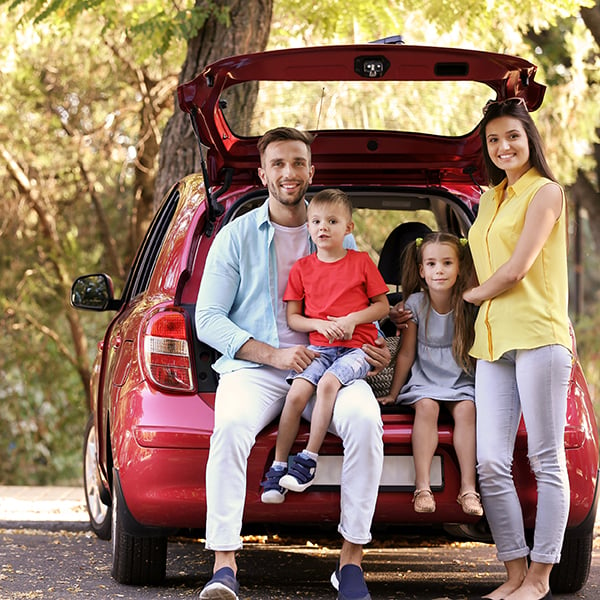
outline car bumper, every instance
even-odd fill
[[[138,425],[132,429],[128,444],[124,445],[118,465],[123,493],[132,516],[141,524],[154,527],[203,529],[206,515],[205,469],[210,443],[210,429]],[[422,524],[473,523],[479,519],[464,514],[456,501],[459,490],[460,475],[452,443],[452,431],[449,426],[440,428],[439,441],[432,481],[437,507],[435,514],[416,514],[412,507],[412,467],[410,418],[398,415],[386,421],[384,433],[385,466],[374,518],[375,524]],[[277,431],[273,424],[258,437],[249,460],[244,521],[248,523],[336,523],[339,518],[339,477],[342,449],[339,439],[331,435],[327,437],[322,450],[324,470],[313,486],[301,494],[289,493],[281,506],[265,505],[260,500],[260,483],[273,458]],[[584,443],[567,449],[571,488],[571,504],[569,527],[575,527],[586,519],[592,507],[597,480],[597,460],[592,470],[590,459],[591,445]],[[514,466],[514,476],[523,507],[526,527],[533,527],[537,497],[534,478],[527,461],[525,433],[521,431],[517,443]],[[308,439],[308,427],[303,425],[292,453],[302,449]]]

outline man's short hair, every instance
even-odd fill
[[[309,158],[310,160],[311,152],[310,148],[315,137],[312,133],[289,127],[279,127],[270,130],[264,133],[259,140],[257,144],[261,160],[268,145],[274,142],[283,141],[299,141],[305,144],[308,150]]]

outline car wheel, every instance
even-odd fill
[[[592,557],[593,535],[593,531],[583,534],[571,535],[567,529],[565,536],[561,553],[561,561],[552,568],[550,579],[550,586],[553,593],[572,593],[576,592],[582,588],[588,579]]]
[[[95,426],[93,414],[88,421],[85,432],[83,448],[83,479],[86,504],[90,522],[90,527],[99,538],[105,540],[110,539],[111,531],[111,512],[110,507],[103,502],[101,496],[101,485],[98,473],[98,468],[96,438]]]
[[[129,512],[120,487],[118,472],[114,470],[113,475],[112,516],[112,576],[118,583],[133,585],[156,585],[162,582],[166,574],[167,536],[145,535],[129,532],[124,524],[132,522],[133,518]]]

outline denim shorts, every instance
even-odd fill
[[[365,352],[360,348],[353,348],[338,346],[325,347],[309,345],[308,348],[320,353],[302,373],[291,372],[288,376],[288,383],[299,377],[304,379],[316,386],[325,372],[332,373],[340,382],[344,386],[348,385],[356,380],[365,378],[372,367],[367,361]]]

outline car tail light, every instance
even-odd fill
[[[144,355],[145,369],[152,382],[163,389],[191,392],[195,391],[195,384],[192,366],[192,358],[188,336],[188,328],[185,313],[173,312],[162,312],[155,315],[147,322],[144,338]]]

